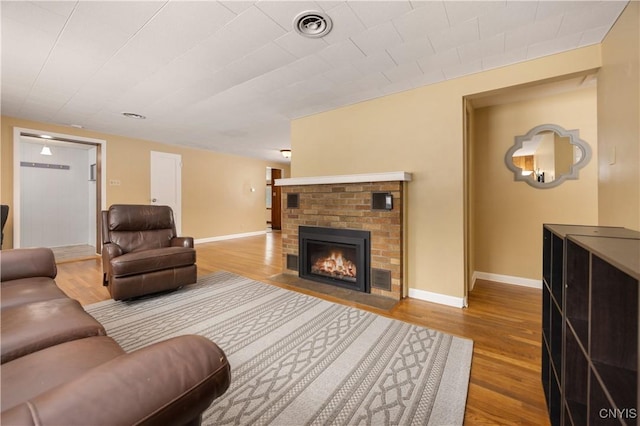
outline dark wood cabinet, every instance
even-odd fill
[[[639,328],[640,233],[624,228],[545,224],[543,228],[543,263],[542,380],[551,425],[636,425],[640,416],[638,396]]]

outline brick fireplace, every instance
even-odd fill
[[[299,237],[300,226],[317,233],[326,228],[330,235],[339,235],[341,229],[354,234],[368,234],[365,270],[360,270],[359,281],[366,280],[361,291],[398,300],[405,296],[404,263],[405,186],[411,179],[411,174],[403,172],[355,175],[279,179],[274,183],[282,188],[282,220],[283,270],[284,274],[299,275],[306,279],[324,278],[303,272],[310,266],[302,264],[301,241]],[[339,286],[349,288],[349,277],[340,272],[332,278]],[[345,264],[351,263],[354,259],[345,259]],[[335,262],[329,258],[331,265],[335,269]],[[337,240],[341,246],[344,240]]]

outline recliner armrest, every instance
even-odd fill
[[[116,257],[120,256],[124,254],[122,248],[118,245],[114,243],[109,242],[103,244],[102,251],[103,282],[103,286],[107,286],[111,275],[111,269],[110,260]]]
[[[172,247],[178,247],[193,248],[194,246],[194,241],[192,237],[173,237],[170,242]]]
[[[57,274],[57,269],[53,252],[48,248],[23,248],[15,249],[3,250],[0,256],[0,281],[8,281],[17,279],[37,277],[48,277],[54,279]]]
[[[215,343],[201,336],[189,335],[169,339],[121,356],[90,370],[82,376],[2,413],[1,424],[79,425],[150,424],[185,424],[199,418],[215,398],[221,395],[228,389],[230,382],[230,367],[225,354]]]
[[[104,245],[103,243],[102,256],[104,260],[105,256],[109,259],[111,259],[120,256],[124,254],[122,248],[116,244],[114,243],[105,243]]]

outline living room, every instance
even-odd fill
[[[484,71],[312,115],[291,120],[290,146],[293,153],[290,163],[198,149],[10,116],[2,116],[2,204],[14,204],[14,128],[106,141],[105,162],[102,178],[105,185],[104,207],[113,204],[148,204],[150,199],[150,151],[178,154],[182,157],[182,233],[204,244],[242,244],[242,237],[272,239],[264,229],[264,169],[270,167],[284,169],[284,177],[311,177],[406,171],[412,173],[412,181],[407,183],[406,258],[407,293],[410,299],[472,307],[471,292],[475,272],[535,281],[541,279],[542,223],[575,223],[640,229],[640,212],[638,144],[638,3],[630,3],[602,43]],[[597,88],[590,88],[590,130],[579,126],[582,138],[592,145],[593,157],[577,181],[566,182],[554,190],[537,190],[513,179],[501,159],[514,137],[525,133],[533,124],[518,131],[489,158],[483,157],[483,151],[473,151],[473,141],[484,136],[466,120],[486,114],[485,107],[475,109],[474,103],[515,87],[529,87],[596,74]],[[494,193],[505,217],[515,208],[540,211],[520,221],[497,227],[507,219],[486,219],[491,213],[473,198],[474,194],[491,192],[490,183],[523,189],[515,193],[516,199],[501,199]],[[9,215],[3,248],[14,247],[14,216]],[[219,268],[218,261],[206,260],[202,270]],[[75,267],[67,264],[59,266],[63,276]],[[518,267],[516,253],[527,259]],[[583,205],[576,205],[577,198],[590,200]],[[478,183],[486,175],[487,187]],[[272,268],[282,267],[281,257]],[[474,159],[483,161],[483,166],[474,163]],[[496,258],[487,260],[487,253]]]

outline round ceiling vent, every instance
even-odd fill
[[[325,36],[331,31],[332,25],[331,19],[325,13],[314,11],[305,11],[296,16],[294,20],[293,25],[296,31],[303,36],[311,38],[317,38]]]

